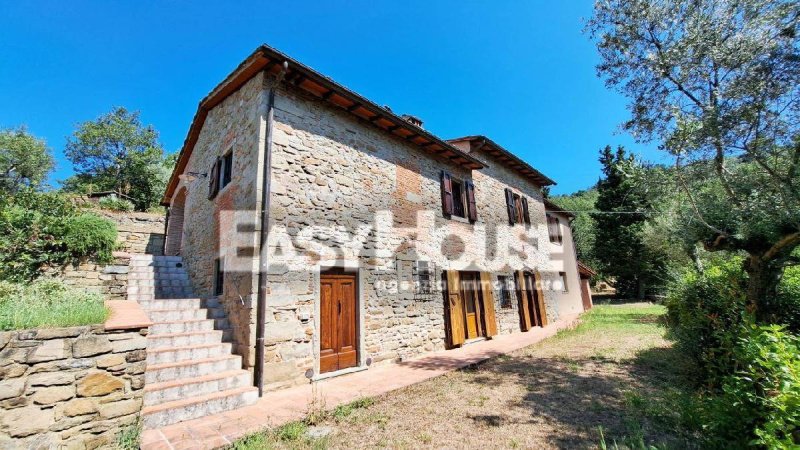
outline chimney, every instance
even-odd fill
[[[408,114],[404,114],[400,117],[409,123],[410,123],[420,128],[423,128],[423,121],[418,117]]]

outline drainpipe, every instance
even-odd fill
[[[259,397],[263,396],[264,376],[263,370],[264,362],[264,342],[266,310],[266,295],[268,279],[268,263],[267,259],[268,249],[269,216],[270,198],[271,160],[273,137],[273,127],[275,92],[277,87],[283,79],[288,69],[288,62],[286,61],[282,64],[281,69],[269,90],[266,108],[266,138],[264,148],[263,172],[262,179],[260,221],[261,227],[259,245],[260,250],[257,298],[256,347],[254,374],[254,381],[258,389]]]

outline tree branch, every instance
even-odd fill
[[[798,231],[785,236],[779,240],[766,252],[761,257],[762,261],[767,262],[777,258],[780,254],[788,249],[790,250],[800,244],[800,231]]]

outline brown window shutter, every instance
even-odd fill
[[[521,327],[521,331],[529,331],[532,327],[532,320],[531,315],[530,300],[528,295],[528,291],[525,285],[525,279],[523,271],[516,271],[514,275],[518,300],[518,304],[520,315]]]
[[[513,192],[507,188],[505,190],[506,204],[509,220],[509,225],[514,225],[516,218],[516,210],[514,202]]]
[[[442,206],[443,214],[448,217],[453,214],[453,202],[452,183],[452,179],[450,174],[442,170],[441,175],[441,186]]]
[[[208,199],[213,199],[217,195],[219,188],[220,159],[217,158],[209,173],[209,190]]]
[[[474,183],[471,181],[466,181],[466,193],[467,201],[468,217],[469,221],[473,223],[477,221],[477,214]]]
[[[528,206],[528,202],[526,197],[522,197],[522,205],[524,222],[527,224],[531,223]]]
[[[486,335],[488,338],[497,334],[497,322],[495,312],[495,304],[490,273],[486,272],[481,272],[480,275],[481,285],[482,301],[484,316],[484,320],[486,328]]]
[[[457,346],[464,343],[466,334],[464,327],[464,320],[463,301],[461,295],[460,277],[458,271],[446,271],[447,287],[447,312],[448,324],[447,328],[449,341],[451,346]]]

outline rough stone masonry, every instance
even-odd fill
[[[102,325],[0,332],[0,449],[60,448],[71,449],[97,448],[112,444],[123,427],[136,425],[142,402],[146,356],[146,340],[147,328],[107,332]]]

